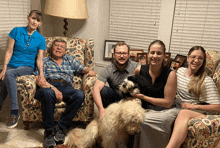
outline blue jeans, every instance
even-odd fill
[[[85,97],[84,93],[80,90],[74,89],[75,88],[71,86],[64,83],[56,82],[50,82],[50,84],[51,84],[57,88],[62,94],[63,96],[63,100],[66,104],[67,105],[64,112],[61,117],[58,123],[59,125],[60,126],[65,129],[68,130],[71,125],[72,121],[72,120],[75,116],[78,110],[81,106],[83,102]],[[54,128],[54,113],[55,105],[57,102],[56,96],[54,90],[50,88],[38,88],[36,92],[36,99],[40,101],[41,103],[42,114],[43,118],[44,128],[46,130],[50,130]]]
[[[104,86],[102,90],[101,89],[100,93],[102,100],[103,106],[104,108],[109,107],[107,106],[113,103],[117,102],[121,100],[119,96],[112,88],[105,86]]]
[[[7,71],[6,71],[4,80],[2,80],[0,90],[0,110],[1,110],[3,103],[9,93],[9,97],[11,100],[11,110],[17,110],[19,109],[17,95],[17,82],[16,80],[18,76],[27,75],[31,75],[34,71],[35,70],[31,67],[27,66],[21,66],[17,68],[9,67],[7,67]]]

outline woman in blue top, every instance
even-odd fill
[[[11,101],[11,109],[10,120],[7,124],[7,128],[13,128],[17,125],[19,117],[18,111],[19,107],[18,108],[17,91],[17,86],[16,77],[24,75],[30,75],[35,69],[36,64],[40,73],[40,81],[42,84],[45,80],[43,73],[43,63],[42,59],[43,57],[43,53],[46,48],[45,38],[36,30],[42,23],[43,16],[41,12],[37,10],[32,10],[27,17],[28,23],[27,27],[17,27],[13,28],[9,35],[9,42],[7,50],[5,55],[4,66],[0,75],[0,79],[4,81],[1,82],[0,95],[0,111],[4,101],[8,94]]]
[[[149,46],[148,50],[148,54],[149,64],[140,66],[135,69],[134,74],[142,76],[146,78],[143,94],[137,94],[133,96],[141,99],[142,103],[142,107],[149,110],[145,115],[144,120],[142,124],[142,128],[139,139],[139,141],[137,137],[135,139],[135,143],[134,147],[145,148],[165,148],[169,140],[171,133],[172,125],[179,111],[180,110],[175,107],[174,103],[177,87],[177,77],[175,72],[168,68],[163,65],[165,57],[165,44],[159,40],[154,40]]]

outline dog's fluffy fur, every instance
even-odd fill
[[[123,100],[119,102],[111,104],[107,107],[105,112],[100,119],[98,117],[91,122],[85,129],[80,128],[76,128],[69,132],[66,139],[65,144],[71,147],[84,148],[91,148],[97,141],[101,142],[102,147],[107,148],[125,148],[128,141],[129,135],[131,135],[139,133],[141,129],[141,123],[143,122],[143,118],[145,111],[141,106],[141,102],[136,100]],[[135,93],[131,91],[133,84],[126,79],[120,87],[124,93],[132,92],[133,95]],[[132,89],[137,93],[140,92],[139,88]],[[126,85],[130,87],[122,87]],[[125,90],[129,88],[129,92]]]

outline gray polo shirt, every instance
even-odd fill
[[[119,94],[120,97],[124,97],[122,95],[122,91],[119,90],[119,86],[123,81],[129,75],[133,74],[134,71],[138,65],[141,65],[138,63],[130,60],[129,59],[128,64],[124,70],[119,70],[114,63],[113,63],[109,65],[102,71],[98,77],[98,81],[99,80],[105,83],[108,82],[109,86],[114,90],[115,90],[117,94]]]

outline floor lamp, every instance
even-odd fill
[[[86,0],[46,0],[45,6],[44,13],[49,15],[59,17],[64,19],[64,26],[63,26],[65,31],[63,32],[64,36],[67,36],[68,28],[67,29],[68,24],[67,19],[86,19],[90,16],[88,16],[88,12],[87,7]]]

